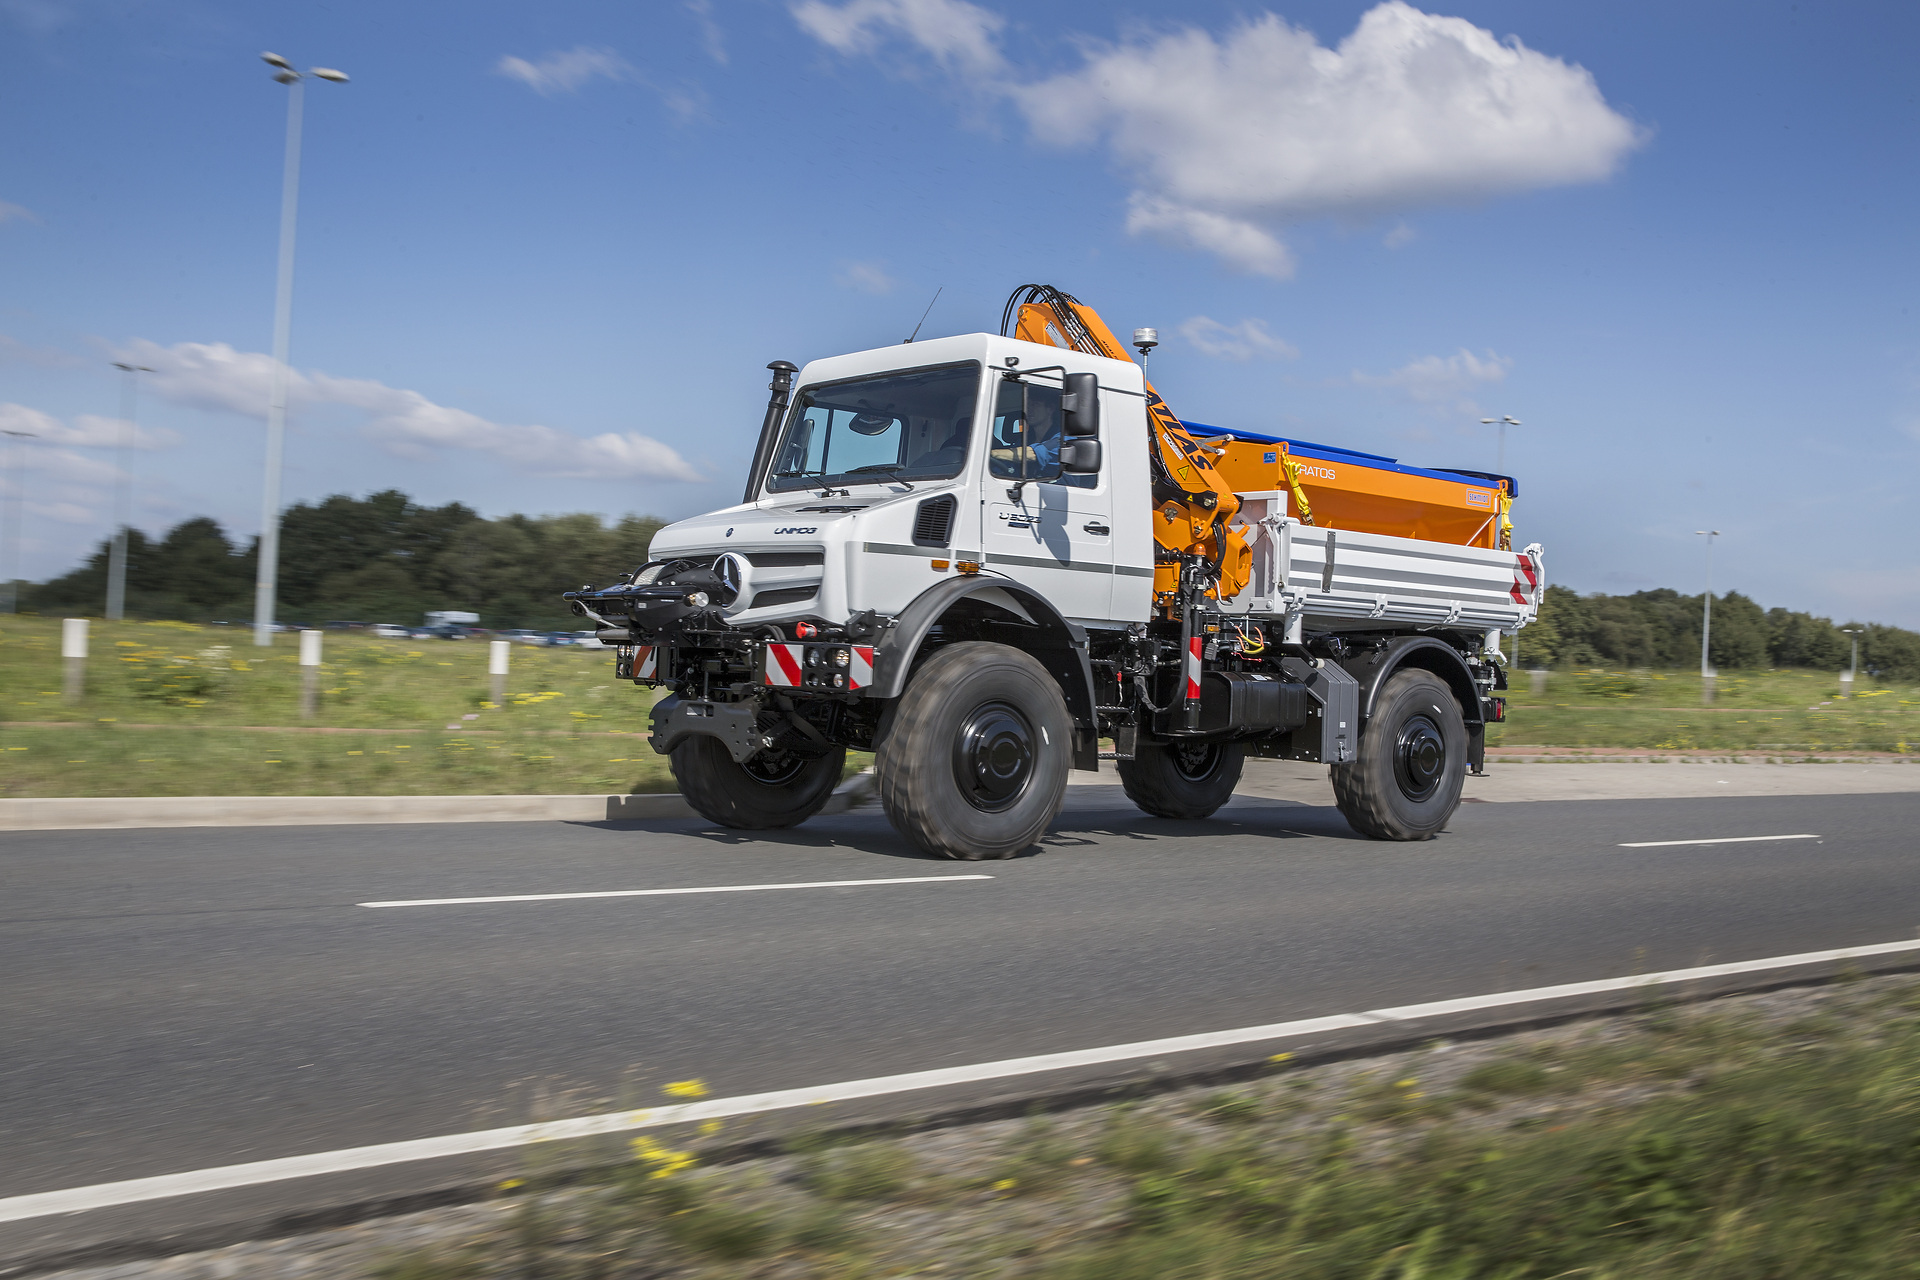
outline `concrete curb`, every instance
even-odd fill
[[[0,799],[0,831],[119,829],[177,827],[563,821],[584,822],[687,819],[697,816],[679,793],[627,795],[105,797]],[[870,802],[875,795],[871,773],[861,773],[841,784],[820,813],[841,814]]]

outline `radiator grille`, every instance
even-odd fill
[[[799,603],[812,599],[818,594],[818,583],[809,585],[757,591],[752,598],[751,607],[756,609],[770,606]]]
[[[824,553],[820,551],[804,551],[786,552],[755,551],[746,553],[747,560],[756,567],[765,568],[820,566],[824,564]]]
[[[951,539],[951,528],[958,503],[952,494],[924,499],[918,507],[912,538],[915,545],[937,547],[946,547]]]

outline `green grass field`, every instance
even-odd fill
[[[238,794],[535,794],[673,790],[666,762],[647,746],[647,714],[655,694],[613,678],[611,650],[514,646],[506,702],[492,705],[485,642],[384,640],[352,632],[327,633],[317,715],[308,722],[299,718],[300,673],[294,636],[280,636],[272,648],[255,649],[244,629],[171,623],[94,624],[84,697],[75,704],[63,701],[58,619],[18,618],[0,626],[0,796]]]
[[[1906,752],[1920,748],[1920,686],[1879,684],[1863,675],[1852,698],[1840,699],[1837,674],[1790,670],[1725,673],[1718,678],[1713,704],[1702,704],[1702,679],[1694,672],[1585,671],[1552,671],[1543,694],[1534,695],[1528,672],[1514,673],[1508,694],[1508,722],[1489,731],[1489,745],[1591,747],[1682,751],[1697,749],[1792,754],[1850,751]]]
[[[72,705],[63,699],[58,620],[22,616],[0,625],[0,796],[238,794],[547,794],[672,790],[671,775],[645,741],[654,693],[614,680],[610,650],[514,646],[506,702],[491,704],[485,642],[383,640],[352,631],[326,634],[317,716],[301,721],[296,638],[287,634],[262,651],[244,629],[165,622],[93,625],[84,697]],[[1856,697],[1840,701],[1834,674],[1786,671],[1723,675],[1713,705],[1702,706],[1699,678],[1691,673],[1553,672],[1539,697],[1522,671],[1509,692],[1509,721],[1489,734],[1490,745],[1734,751],[1787,755],[1839,751],[1907,752],[1920,745],[1920,686],[1879,686],[1864,678]]]

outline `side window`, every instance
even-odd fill
[[[1068,476],[1060,474],[1060,450],[1062,442],[1061,387],[1042,383],[1001,380],[996,396],[990,452],[990,474],[993,478],[1038,480],[1084,488],[1095,488],[1098,477],[1091,475]]]

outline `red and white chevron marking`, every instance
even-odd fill
[[[873,682],[873,672],[874,650],[873,646],[854,646],[851,651],[852,655],[848,676],[848,689],[858,689],[870,686]]]
[[[632,669],[634,679],[651,679],[655,677],[658,665],[658,652],[655,646],[643,646],[636,649],[634,656]]]
[[[1516,557],[1516,567],[1513,584],[1510,591],[1511,598],[1517,603],[1527,605],[1538,583],[1538,575],[1530,558],[1523,555]]]
[[[1201,695],[1201,685],[1203,638],[1197,635],[1189,639],[1188,650],[1185,662],[1186,688],[1185,697],[1190,700],[1198,700]]]

